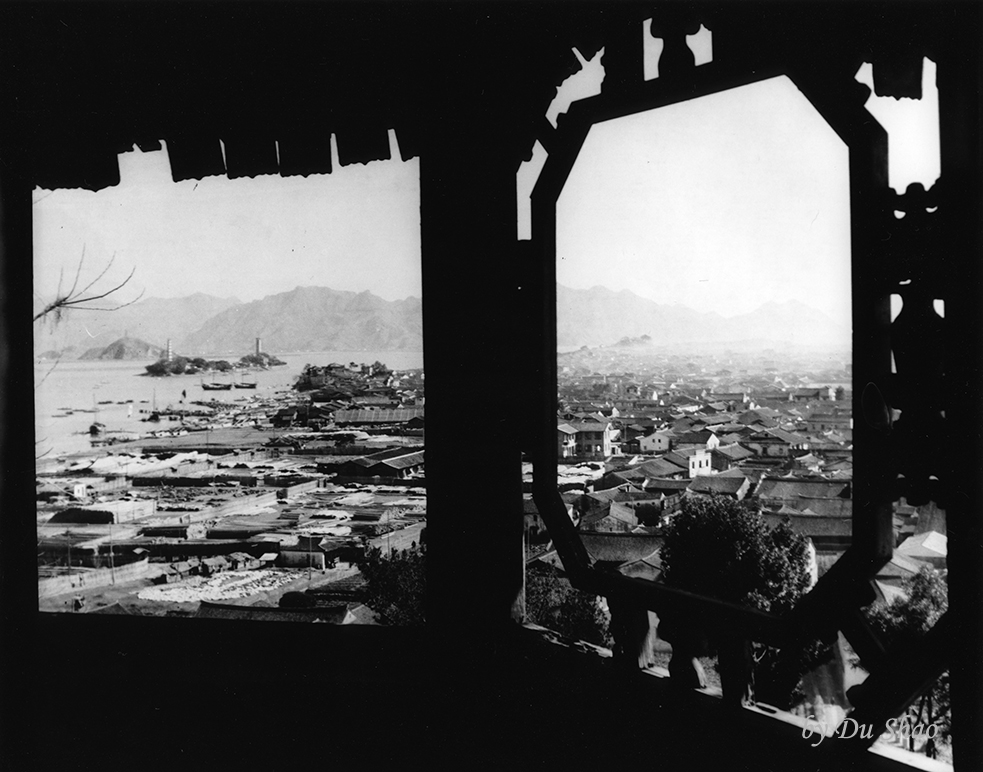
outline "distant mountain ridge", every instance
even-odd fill
[[[557,285],[557,341],[559,347],[608,345],[627,337],[634,339],[648,334],[653,345],[676,345],[688,343],[718,343],[743,341],[782,342],[806,347],[850,348],[852,332],[820,311],[796,300],[768,302],[752,312],[726,318],[715,312],[701,313],[684,306],[660,304],[641,297],[628,290],[615,291],[597,286],[587,290],[579,290]]]
[[[136,338],[145,346],[163,348],[170,337],[175,352],[186,355],[232,354],[239,356],[253,351],[256,338],[261,338],[263,350],[271,353],[295,351],[423,351],[422,302],[416,297],[389,302],[368,291],[354,292],[307,286],[244,303],[235,298],[220,298],[200,293],[173,299],[151,298],[114,311],[70,312],[57,324],[42,322],[35,327],[35,351],[52,354],[74,346],[75,352],[102,349],[123,338]],[[701,313],[685,306],[659,304],[625,289],[617,292],[601,287],[579,290],[557,285],[557,331],[559,347],[611,345],[624,338],[650,337],[652,345],[714,344],[755,341],[837,349],[850,348],[850,331],[814,308],[797,301],[770,302],[749,313],[727,318],[715,312]]]
[[[43,358],[57,358],[59,353],[70,357],[84,351],[87,358],[95,357],[107,346],[120,339],[137,337],[162,350],[170,338],[174,352],[186,355],[252,353],[257,336],[266,352],[339,350],[422,351],[422,302],[416,297],[389,302],[367,291],[358,293],[321,287],[300,287],[244,304],[236,298],[220,298],[199,293],[181,298],[152,298],[112,311],[69,311],[59,322],[43,321],[35,327],[35,349]]]
[[[271,352],[298,351],[392,350],[423,351],[421,299],[412,297],[395,301],[387,301],[367,291],[358,293],[321,287],[298,287],[293,290],[268,296],[263,299],[233,306],[207,320],[201,327],[182,339],[178,345],[180,352],[189,354],[251,351],[256,337],[262,338],[263,350]]]

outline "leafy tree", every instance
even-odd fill
[[[771,529],[756,508],[749,503],[726,498],[702,496],[684,499],[680,512],[670,519],[665,528],[665,539],[661,552],[663,580],[667,585],[766,611],[782,614],[790,610],[809,587],[807,540],[794,532],[786,521]]]
[[[417,626],[425,624],[426,550],[421,538],[421,545],[386,555],[378,548],[368,550],[359,567],[368,584],[365,604],[378,614],[381,622],[388,625]]]
[[[146,370],[149,375],[156,376],[162,376],[168,374],[167,362],[163,358],[151,364],[146,366]]]
[[[526,618],[531,622],[553,630],[569,637],[602,646],[610,646],[612,642],[607,616],[600,607],[597,597],[574,588],[553,570],[548,568],[539,569],[529,568],[526,574],[526,585],[525,602]]]
[[[927,566],[903,582],[906,597],[894,599],[890,604],[877,603],[865,610],[865,615],[873,628],[887,644],[912,642],[922,637],[948,609],[947,573]],[[937,727],[937,737],[928,738],[923,748],[924,753],[933,759],[937,757],[940,743],[948,744],[951,740],[951,719],[948,671],[941,676],[933,687],[912,704],[905,713],[911,726],[923,725],[927,727],[933,724]],[[909,737],[909,749],[914,750],[914,737]],[[858,659],[855,664],[863,666]]]
[[[680,511],[671,518],[664,529],[665,539],[661,552],[663,581],[670,586],[779,615],[789,612],[809,588],[808,541],[792,529],[787,520],[772,528],[766,522],[755,504],[716,496],[685,498]],[[797,687],[801,676],[830,656],[832,648],[817,641],[800,652],[786,652],[758,643],[752,645],[754,690],[756,698],[787,709],[800,694]],[[710,650],[723,642],[709,640]]]

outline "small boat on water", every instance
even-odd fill
[[[210,383],[200,383],[203,390],[211,391],[220,390],[224,391],[227,390],[231,390],[233,384],[229,383],[223,383],[214,382]]]

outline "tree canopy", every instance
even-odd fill
[[[865,610],[865,615],[873,628],[887,645],[916,640],[924,635],[948,609],[947,573],[926,566],[903,582],[904,597],[895,598],[890,604],[878,603]],[[927,739],[922,750],[932,759],[938,755],[938,743],[949,743],[951,736],[951,721],[948,673],[944,673],[930,690],[917,699],[905,714],[912,725],[928,726],[934,724],[937,728],[936,736]],[[909,749],[914,750],[915,737],[909,735]]]
[[[395,551],[385,556],[379,548],[369,549],[359,567],[368,584],[366,600],[366,605],[378,614],[382,624],[404,626],[416,626],[425,624],[426,553],[425,543],[401,551]]]
[[[665,528],[665,540],[661,552],[663,581],[668,585],[696,593],[779,614],[789,611],[809,587],[808,542],[784,521],[771,529],[753,503],[720,497],[701,497],[684,499],[680,512],[671,518]]]
[[[665,539],[661,552],[663,582],[670,586],[741,605],[778,614],[789,612],[810,587],[808,540],[793,530],[786,520],[770,528],[754,503],[715,496],[684,499],[681,511],[672,517],[664,529]],[[802,650],[781,651],[758,643],[752,645],[754,695],[759,699],[785,709],[802,696],[798,686],[801,676],[828,658],[833,650],[829,645],[815,640]],[[710,650],[724,643],[709,639]]]
[[[553,630],[569,637],[602,646],[610,646],[612,642],[608,619],[595,596],[575,588],[557,575],[556,571],[548,568],[537,569],[532,567],[527,569],[525,599],[526,618],[531,622]]]

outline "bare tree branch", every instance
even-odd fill
[[[34,388],[36,390],[41,387],[46,380],[57,367],[60,361],[60,356],[59,356],[41,379],[41,380],[36,383]]]
[[[117,292],[127,285],[135,274],[135,267],[122,282],[106,290],[90,295],[86,295],[109,271],[115,260],[115,252],[100,273],[82,289],[77,291],[84,261],[85,251],[84,246],[71,288],[68,292],[63,294],[61,290],[63,271],[59,279],[58,289],[55,300],[48,304],[34,316],[33,321],[37,321],[53,313],[56,320],[60,319],[62,313],[68,309],[99,311],[114,311],[137,302],[143,297],[143,291],[135,298],[127,302],[111,307],[96,307],[88,304],[104,299]]]
[[[109,270],[115,261],[116,253],[114,252],[104,269],[85,287],[79,291],[80,295],[85,293],[103,277]],[[133,270],[132,269],[131,272],[130,277],[127,278],[127,282],[131,276],[132,278]]]
[[[76,272],[75,278],[71,290],[67,293],[70,298],[74,293],[77,286],[78,282],[84,262],[85,250],[85,245],[83,245],[82,252],[78,266]]]

